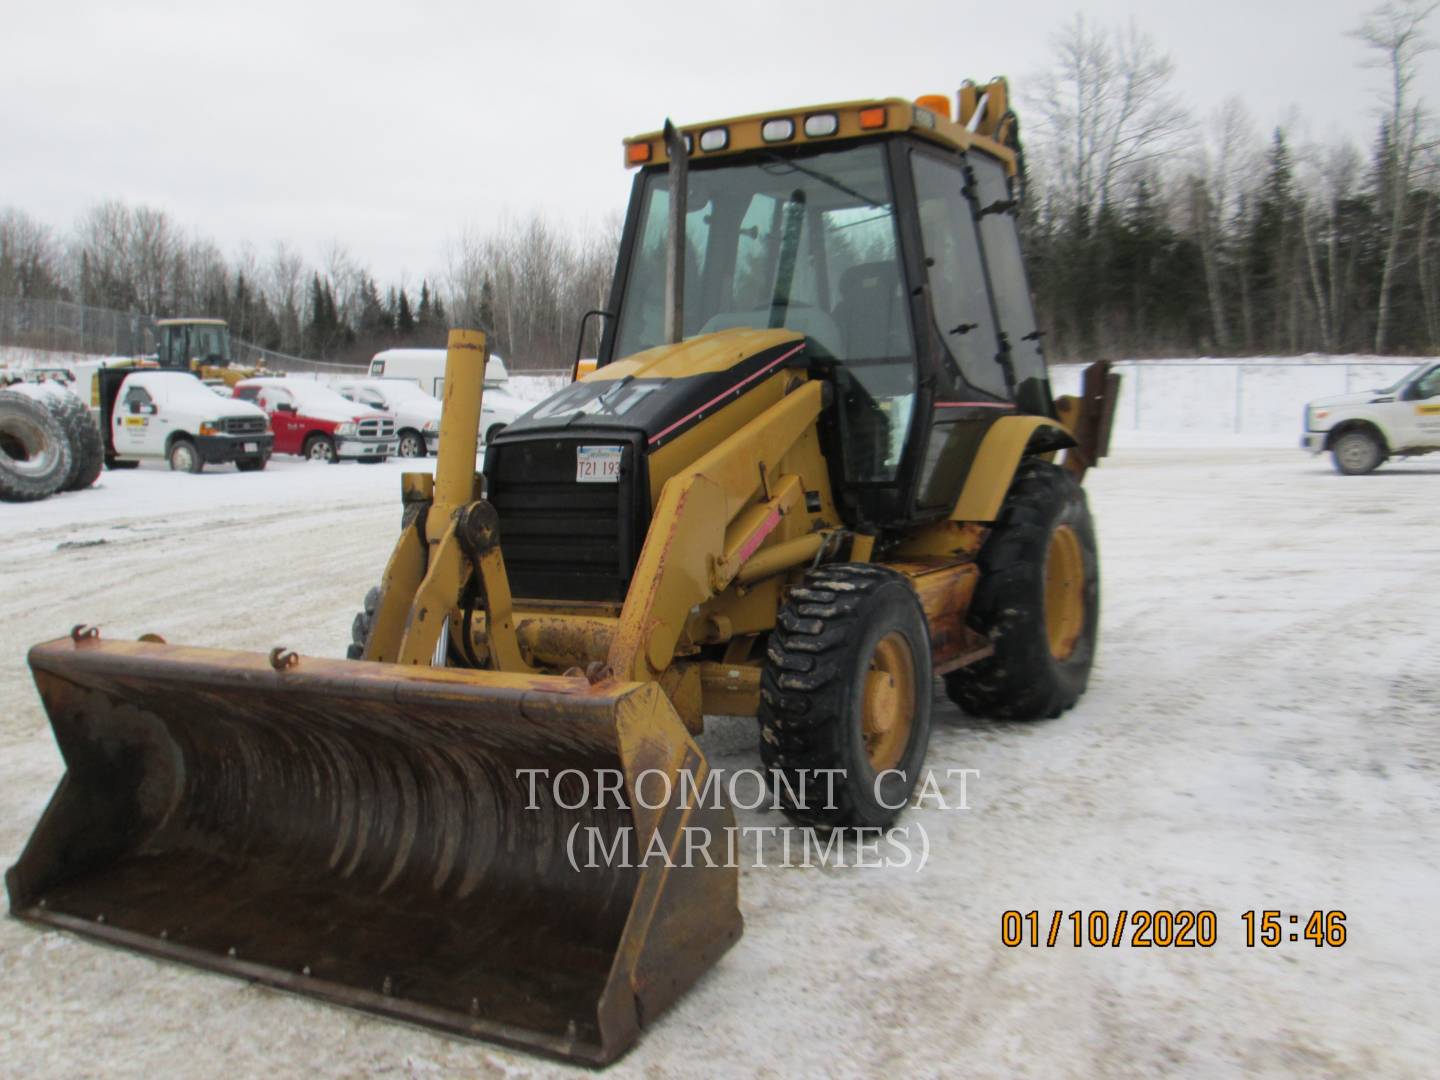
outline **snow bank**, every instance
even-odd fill
[[[1115,446],[1212,445],[1293,445],[1299,442],[1304,404],[1315,398],[1387,385],[1421,362],[1418,358],[1388,358],[1362,355],[1330,356],[1314,355],[1231,359],[1165,359],[1120,361],[1114,367],[1123,380],[1115,419],[1114,440]],[[1052,382],[1056,394],[1078,393],[1083,365],[1053,365]]]

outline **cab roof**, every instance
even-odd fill
[[[969,83],[959,94],[961,117],[973,121],[965,124],[949,118],[948,98],[931,94],[915,102],[899,97],[853,101],[777,110],[679,127],[693,163],[763,149],[773,150],[860,138],[871,138],[898,133],[910,133],[956,151],[979,150],[1000,161],[1012,177],[1017,172],[1017,154],[1006,142],[1014,117],[1008,110],[1008,89],[1001,78],[980,89]],[[661,130],[624,139],[626,167],[665,164],[670,161]]]

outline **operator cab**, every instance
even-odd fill
[[[224,367],[231,362],[230,341],[226,321],[215,319],[168,319],[158,321],[156,325],[159,338],[157,346],[159,364],[162,369],[196,371],[205,366]]]
[[[1055,412],[1020,252],[1014,150],[932,111],[949,108],[943,99],[927,108],[895,99],[749,117],[686,129],[687,163],[682,339],[736,327],[793,329],[805,336],[808,365],[835,383],[839,407],[831,413],[829,457],[840,464],[832,481],[851,521],[911,521],[942,516],[952,508],[984,432],[998,417],[1018,412],[1054,417]],[[671,179],[661,135],[627,140],[627,161],[643,165],[634,183],[599,363],[605,365],[663,343]],[[979,117],[993,132],[1003,128],[1002,100]]]

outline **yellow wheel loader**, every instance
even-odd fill
[[[1092,366],[1081,397],[1053,400],[1019,248],[1016,123],[999,80],[943,98],[871,100],[753,115],[627,139],[624,158],[637,172],[596,368],[507,427],[475,468],[485,355],[482,332],[451,332],[437,471],[404,476],[402,534],[356,621],[350,659],[246,653],[106,639],[87,627],[33,649],[29,659],[67,767],[64,780],[7,882],[13,914],[28,920],[424,1025],[596,1065],[613,1060],[741,935],[732,816],[697,741],[706,714],[757,716],[759,754],[780,804],[797,823],[826,829],[887,825],[901,811],[925,764],[934,678],[970,714],[1018,719],[1057,717],[1083,693],[1096,648],[1098,581],[1095,536],[1079,481],[1105,452],[1116,378]]]

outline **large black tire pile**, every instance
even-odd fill
[[[90,487],[103,469],[104,450],[100,432],[85,403],[73,393],[55,386],[20,384],[0,391],[0,500],[11,502],[37,501],[63,491],[75,491]]]

